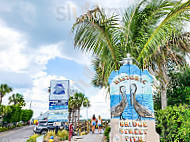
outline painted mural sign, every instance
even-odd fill
[[[118,133],[122,135],[124,140],[125,141],[130,142],[143,141],[147,141],[147,136],[149,132],[148,130],[148,126],[149,122],[154,123],[155,118],[154,117],[154,109],[153,105],[152,88],[153,79],[152,77],[147,70],[143,70],[139,69],[136,65],[130,64],[125,64],[117,71],[113,71],[110,76],[109,80],[110,88],[110,100],[111,114],[112,122],[117,122],[118,128]],[[120,121],[115,121],[118,120]]]
[[[153,99],[152,98],[152,84],[153,80],[147,70],[142,71],[135,65],[124,65],[117,71],[116,72],[112,72],[110,78],[109,77],[110,88],[110,92],[111,112],[111,117],[114,118],[118,118],[132,120],[145,120],[154,119]]]

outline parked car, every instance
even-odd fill
[[[54,130],[55,129],[54,122],[49,122],[46,120],[42,120],[44,121],[39,121],[38,125],[34,127],[34,131],[33,129],[34,133],[42,134],[46,134],[48,131],[49,130]],[[66,123],[62,122],[60,127],[58,128],[60,129],[64,129],[68,130],[70,128],[66,125],[64,124]]]
[[[38,125],[34,127],[34,131],[33,129],[34,133],[45,134],[49,131],[47,130],[53,130],[56,128],[52,125],[50,125],[52,124],[47,122],[49,121],[39,121]]]

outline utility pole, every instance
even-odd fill
[[[32,102],[31,100],[29,109],[31,109],[31,106]]]

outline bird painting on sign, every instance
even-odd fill
[[[136,84],[132,84],[134,87],[135,85],[135,90],[133,94],[133,104],[136,112],[138,113],[139,117],[149,118],[153,118],[154,116],[152,112],[147,108],[139,103],[136,99],[136,95],[135,97],[136,94],[135,94],[137,90],[137,88]]]
[[[119,102],[120,103],[112,108],[111,109],[112,116],[120,116],[123,112],[126,106],[128,106],[128,104],[126,96],[125,86],[120,86],[120,91],[122,95],[122,100]]]
[[[53,94],[58,95],[65,94],[65,89],[62,84],[56,84],[56,86],[52,89],[54,89]]]

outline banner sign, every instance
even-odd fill
[[[68,121],[68,111],[66,108],[65,110],[61,110],[59,111],[55,110],[53,111],[49,111],[48,120],[50,122],[63,122]]]
[[[147,70],[142,71],[135,65],[123,65],[117,72],[113,71],[110,76],[109,80],[110,88],[111,118],[116,118],[132,120],[137,120],[135,119],[143,120],[147,120],[154,119],[153,99],[152,96],[152,85],[153,79],[150,75]]]
[[[50,101],[49,104],[49,110],[57,110],[68,109],[68,101]]]
[[[51,90],[50,93],[50,97],[49,99],[50,101],[55,100],[68,100],[69,98],[69,80],[51,80],[50,85]]]
[[[55,122],[59,122],[68,121],[68,109],[69,91],[69,80],[51,80],[50,84],[50,88],[49,105],[49,112],[48,121]]]

